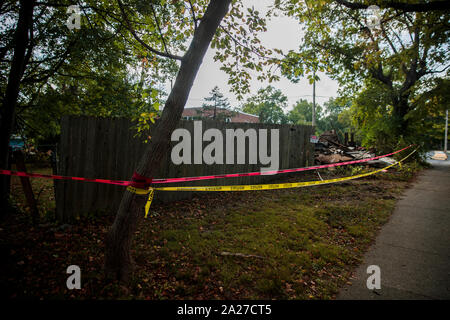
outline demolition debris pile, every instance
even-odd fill
[[[330,131],[327,131],[320,135],[318,141],[315,145],[315,164],[329,164],[348,161],[365,159],[375,157],[374,153],[361,147],[355,145],[353,133],[351,134],[351,138],[348,142],[348,133],[345,134],[345,142],[341,143],[334,129]],[[376,167],[382,167],[388,164],[392,164],[396,161],[388,156],[380,159],[366,162],[366,164]]]

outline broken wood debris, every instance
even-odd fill
[[[349,161],[366,159],[375,157],[374,153],[361,147],[356,146],[353,140],[353,134],[350,142],[346,141],[343,145],[335,131],[336,130],[329,130],[320,135],[318,143],[315,144],[315,164],[329,164]],[[388,157],[366,162],[365,164],[376,167],[383,167],[387,164],[391,164],[395,163],[395,159]]]

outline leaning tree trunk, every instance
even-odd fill
[[[26,49],[29,43],[29,31],[31,30],[32,24],[34,1],[26,0],[20,1],[19,17],[14,37],[14,52],[4,97],[0,114],[0,169],[8,169],[9,165],[9,142],[15,120],[15,111],[19,94],[21,80],[24,72],[26,60]],[[4,214],[7,210],[9,190],[9,181],[8,177],[4,175],[0,175],[0,212]]]
[[[201,22],[196,30],[192,41],[183,59],[172,90],[166,102],[165,106],[150,143],[136,170],[139,175],[151,178],[157,172],[161,164],[162,157],[169,152],[171,132],[176,129],[193,83],[204,56],[221,21],[228,11],[231,0],[211,0]],[[130,254],[130,250],[138,216],[142,213],[146,197],[137,195],[128,191],[125,191],[113,224],[106,237],[105,270],[107,277],[115,277],[124,282],[128,282],[133,262]]]

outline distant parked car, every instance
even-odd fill
[[[18,135],[12,135],[10,139],[10,141],[9,145],[13,152],[15,151],[22,150],[25,148],[25,143],[22,137]]]

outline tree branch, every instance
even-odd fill
[[[350,1],[342,0],[335,0],[337,3],[353,10],[358,10],[367,9],[371,5],[376,5],[383,9],[388,9],[388,8],[400,10],[404,12],[418,12],[441,11],[447,10],[450,6],[450,1],[446,0],[442,1],[433,1],[426,3],[409,3],[390,1],[385,1],[381,0],[373,2],[370,4],[359,3],[355,3]]]
[[[384,37],[390,46],[394,53],[394,54],[398,54],[398,52],[393,43],[389,37],[386,31],[386,30],[382,24],[380,24],[381,29]]]
[[[23,83],[33,83],[40,82],[44,81],[48,79],[54,74],[58,71],[58,69],[62,66],[70,51],[75,43],[75,41],[72,41],[68,46],[66,50],[63,54],[61,58],[53,67],[48,70],[44,71],[45,75],[39,78],[34,78],[30,76],[27,77],[22,80]]]
[[[192,0],[187,1],[189,2],[191,12],[194,23],[194,26],[196,30],[198,26],[198,19],[196,17],[193,5],[191,1]]]
[[[380,81],[386,85],[391,89],[393,89],[393,84],[392,80],[390,76],[385,76],[383,70],[382,64],[380,62],[377,67],[378,68],[369,68],[369,72],[372,74],[373,78],[374,78]]]
[[[159,22],[157,18],[157,17],[156,13],[152,4],[150,4],[150,6],[152,10],[153,15],[157,26],[158,31],[160,35],[161,40],[163,44],[164,49],[166,54],[171,54],[168,51],[166,43],[160,27]]]
[[[450,68],[450,64],[448,65],[442,69],[440,70],[433,70],[423,71],[424,75],[427,74],[433,74],[445,72],[446,70]]]
[[[157,55],[172,59],[179,60],[181,61],[184,58],[179,56],[166,53],[159,51],[151,47],[140,38],[136,33],[128,19],[122,3],[120,0],[117,0],[119,5],[120,10],[122,14],[122,16],[126,24],[128,29],[135,39],[137,41],[144,47],[148,50]]]

